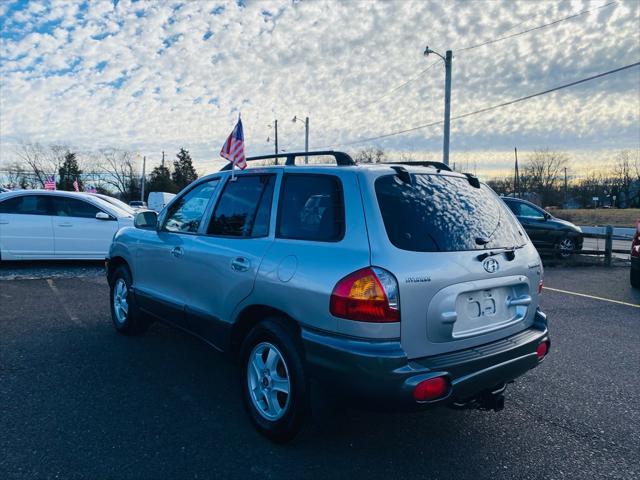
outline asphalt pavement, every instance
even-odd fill
[[[197,339],[157,323],[140,338],[118,335],[110,325],[107,284],[103,277],[92,273],[73,278],[61,277],[0,281],[0,479],[62,478],[119,479],[277,478],[552,479],[639,478],[640,472],[640,312],[640,293],[629,288],[627,268],[547,268],[543,304],[550,321],[552,345],[548,360],[507,389],[507,401],[503,412],[437,410],[410,414],[387,414],[348,409],[315,418],[295,441],[283,446],[273,445],[254,432],[242,408],[237,368]],[[564,293],[557,289],[614,300],[621,303]]]

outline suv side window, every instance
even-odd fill
[[[191,189],[173,203],[168,212],[162,228],[165,231],[183,233],[196,233],[199,227],[206,208],[219,182],[218,178],[202,183]]]
[[[544,218],[544,213],[535,208],[521,202],[520,207],[520,211],[519,216],[529,218]]]
[[[11,214],[36,215],[50,215],[49,210],[49,197],[42,195],[25,195],[11,198],[0,203],[0,213]]]
[[[208,229],[208,234],[221,236],[242,237],[263,237],[268,235],[273,192],[275,181],[275,175],[239,175],[236,180],[227,182],[214,211]]]
[[[53,197],[53,215],[63,217],[90,218],[95,218],[96,214],[102,210],[87,202],[77,199],[62,197]]]
[[[340,241],[344,235],[344,205],[341,182],[337,177],[323,174],[285,174],[283,181],[279,202],[277,237],[281,238],[301,240],[333,242]]]

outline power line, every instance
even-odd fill
[[[618,3],[617,1],[613,1],[595,8],[587,9],[553,21],[515,33],[485,41],[471,46],[455,49],[457,57],[459,52],[467,51],[508,39],[522,35],[564,22],[597,10],[603,9]],[[356,109],[363,109],[376,104],[388,97],[393,93],[403,88],[418,79],[439,62],[436,61],[420,72],[402,83],[392,88],[382,95],[375,99],[360,105],[355,104],[344,109],[343,112],[350,112]],[[501,33],[505,33],[532,19],[540,14],[536,14],[516,24]]]
[[[545,24],[534,27],[508,35],[485,41],[481,43],[467,47],[456,49],[457,52],[467,51],[508,39],[512,38],[551,26],[555,25],[560,23],[583,15],[591,12],[609,7],[617,3],[615,0],[604,5],[592,9],[588,9],[553,21]]]
[[[635,63],[624,66],[562,85],[546,90],[484,108],[452,117],[452,121],[468,117],[514,104],[563,89],[587,82],[593,80],[625,70],[633,67],[640,66],[640,61]],[[345,146],[377,140],[415,131],[442,124],[443,120],[437,121],[413,127],[406,129],[372,137],[342,143],[332,146]],[[319,147],[320,149],[332,147],[330,145]]]

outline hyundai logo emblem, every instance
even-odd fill
[[[488,258],[483,261],[483,266],[485,270],[489,273],[494,273],[498,271],[499,269],[499,265],[498,261],[492,258]]]

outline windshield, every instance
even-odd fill
[[[106,195],[93,195],[99,199],[109,203],[112,207],[114,206],[125,212],[130,215],[135,215],[135,210],[122,201],[113,197],[110,197]]]
[[[503,247],[509,248],[522,246],[525,242],[525,237],[518,224],[495,193],[490,188],[483,184],[478,188],[473,187],[466,178],[446,175],[420,174],[411,174],[411,183],[405,183],[396,175],[386,175],[377,179],[375,183],[376,194],[389,240],[397,247],[405,250],[427,252],[475,250]]]
[[[119,216],[126,217],[131,217],[135,213],[129,210],[131,209],[125,210],[118,205],[104,199],[95,195],[92,195],[92,200],[97,204],[108,210],[115,211]]]

